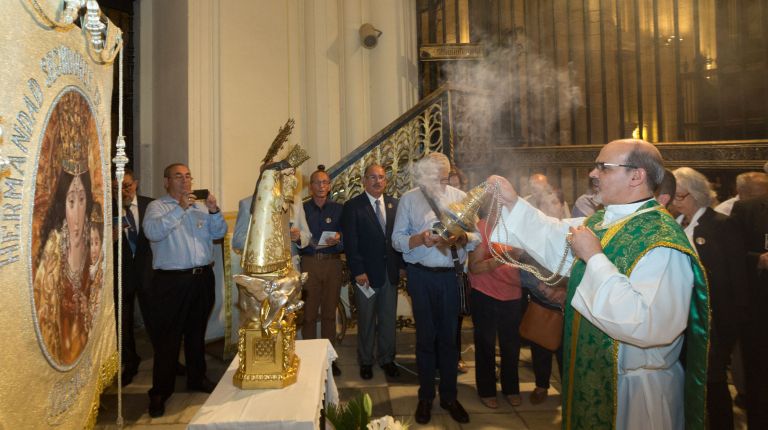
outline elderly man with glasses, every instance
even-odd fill
[[[448,204],[462,200],[467,194],[449,185],[450,162],[443,153],[431,152],[414,165],[413,178],[418,187],[406,192],[400,200],[392,233],[393,248],[402,253],[407,266],[408,292],[411,298],[416,327],[416,357],[419,381],[418,400],[414,418],[418,424],[427,424],[431,419],[432,404],[436,394],[435,385],[436,370],[439,369],[440,380],[439,385],[440,407],[448,411],[451,417],[459,423],[469,423],[469,416],[457,398],[457,377],[458,355],[456,336],[459,311],[459,293],[456,269],[463,268],[468,253],[478,245],[480,238],[478,233],[462,234],[458,236],[451,235],[447,240],[434,231],[440,217],[435,213],[444,209]]]
[[[193,391],[212,392],[215,384],[206,377],[204,339],[208,318],[215,302],[215,279],[212,267],[213,259],[213,240],[222,238],[226,234],[227,226],[213,194],[209,194],[203,204],[197,203],[191,189],[192,177],[188,166],[175,162],[164,169],[164,186],[168,193],[149,204],[142,226],[152,248],[154,275],[152,287],[147,293],[147,314],[151,329],[149,333],[154,350],[153,385],[149,393],[150,398],[149,413],[151,417],[163,416],[165,409],[165,402],[175,390],[176,367],[181,341],[183,336],[187,378],[187,388]]]
[[[503,204],[501,218],[490,240],[522,248],[547,269],[570,277],[565,307],[563,382],[563,421],[566,428],[666,429],[705,428],[705,417],[709,320],[709,302],[705,274],[683,230],[652,196],[664,173],[661,154],[652,144],[641,140],[627,139],[610,142],[600,151],[590,177],[597,179],[599,194],[606,208],[587,218],[559,220],[546,216],[521,199],[507,180],[496,175],[488,181],[499,186],[499,196]],[[686,345],[686,369],[679,360],[684,341]]]
[[[345,251],[352,281],[359,289],[355,295],[357,306],[358,331],[357,348],[361,379],[369,380],[373,377],[373,364],[377,361],[388,377],[399,377],[399,370],[394,361],[395,355],[397,288],[401,274],[404,269],[401,255],[393,249],[390,238],[392,233],[398,200],[384,193],[387,185],[387,178],[384,168],[376,163],[366,167],[362,180],[364,192],[345,203],[342,217],[345,245]]]
[[[335,343],[336,335],[336,311],[340,297],[341,286],[343,282],[343,268],[341,257],[343,246],[341,239],[343,206],[330,199],[331,180],[323,165],[319,165],[317,170],[311,174],[309,187],[311,199],[302,204],[311,235],[310,245],[300,249],[301,263],[301,271],[310,274],[304,286],[305,295],[304,318],[302,330],[303,339],[317,339],[317,319],[321,322],[321,337]],[[332,366],[333,376],[339,376],[342,372],[334,360]]]

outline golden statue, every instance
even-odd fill
[[[305,151],[297,145],[293,147],[286,159],[272,164],[270,154],[277,153],[271,148],[259,179],[251,208],[251,215],[241,262],[243,273],[234,277],[239,293],[240,323],[238,349],[240,363],[232,382],[241,389],[281,388],[296,382],[299,360],[295,353],[295,312],[303,306],[300,296],[302,287],[307,278],[307,273],[298,273],[292,264],[290,251],[289,212],[297,182],[294,169],[309,158]]]

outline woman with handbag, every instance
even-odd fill
[[[493,409],[498,408],[495,373],[495,356],[497,335],[501,354],[500,377],[502,392],[511,406],[519,406],[521,402],[519,386],[518,363],[520,344],[519,327],[521,316],[520,304],[521,292],[519,271],[515,268],[506,265],[492,257],[489,247],[486,206],[480,212],[480,219],[476,226],[482,237],[482,242],[469,256],[469,275],[472,287],[470,299],[474,332],[476,385],[481,402],[487,407]],[[519,253],[517,249],[505,249],[506,252]]]
[[[543,328],[542,324],[531,324],[539,327],[539,334],[548,337],[555,337],[562,338],[562,307],[567,279],[561,280],[560,285],[549,287],[537,279],[529,272],[521,271],[521,281],[523,289],[523,300],[522,311],[524,318],[529,306],[534,307],[542,314],[560,312],[559,332],[542,333]],[[559,371],[562,372],[562,346],[560,341],[556,347],[541,345],[548,342],[537,342],[538,338],[530,335],[533,339],[522,336],[530,342],[531,356],[536,385],[529,398],[531,404],[539,404],[547,400],[552,370],[552,360],[553,352],[557,362]],[[546,176],[538,173],[530,177],[532,195],[525,197],[531,204],[549,216],[560,219],[568,212],[562,191],[554,188],[548,182]],[[535,266],[541,271],[546,272],[540,265],[525,255],[526,262]],[[557,326],[547,326],[547,330],[557,330]]]
[[[520,330],[521,337],[530,341],[531,358],[535,381],[535,387],[530,396],[529,401],[535,405],[543,402],[547,399],[552,369],[552,357],[554,352],[560,374],[562,375],[562,359],[563,355],[562,344],[563,324],[562,301],[565,296],[565,286],[567,278],[556,286],[550,287],[537,279],[529,272],[521,271],[521,283],[523,287],[524,295],[522,310],[523,317]]]

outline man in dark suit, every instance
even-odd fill
[[[403,265],[401,255],[392,248],[391,237],[397,208],[398,200],[383,194],[387,184],[386,172],[381,165],[373,164],[366,168],[362,180],[365,192],[345,203],[342,217],[343,235],[345,242],[345,250],[352,281],[358,288],[355,294],[358,312],[358,357],[361,379],[371,379],[373,375],[372,369],[375,359],[389,377],[399,377],[399,371],[395,362],[395,343],[397,295],[397,287]],[[374,352],[374,343],[377,343],[376,354]]]
[[[121,376],[122,384],[127,385],[131,383],[138,370],[140,359],[136,351],[134,332],[134,304],[137,297],[143,312],[142,300],[143,300],[142,290],[150,285],[152,273],[152,253],[149,242],[141,228],[147,206],[152,199],[148,197],[136,195],[139,182],[130,168],[125,170],[121,191],[117,189],[117,181],[113,178],[113,199],[121,196],[123,204],[123,214],[117,214],[117,204],[114,200],[113,213],[116,219],[113,224],[113,242],[114,259],[118,257],[118,234],[122,234],[122,259],[123,281],[122,301],[123,305],[122,320],[122,362],[124,367]],[[114,265],[114,291],[117,317],[117,307],[119,303],[117,295],[117,280],[118,268]],[[144,317],[145,327],[148,321]]]
[[[739,200],[734,204],[731,217],[741,231],[745,246],[747,266],[747,314],[742,342],[742,349],[745,370],[748,428],[768,428],[768,358],[768,333],[765,329],[765,309],[768,304],[768,196],[764,195],[753,199]]]

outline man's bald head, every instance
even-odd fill
[[[625,159],[626,164],[645,170],[649,190],[653,192],[663,180],[664,172],[663,159],[658,149],[652,144],[646,141],[638,139],[623,139],[613,141],[606,145],[615,145],[621,148],[621,152],[628,154]]]
[[[549,185],[547,176],[541,173],[536,173],[529,176],[528,182],[530,189],[531,193],[536,194],[540,194],[551,190],[551,186]]]
[[[633,139],[623,139],[610,142],[603,147],[597,157],[595,166],[588,176],[598,180],[599,195],[605,205],[618,204],[624,204],[651,198],[654,191],[663,178],[664,172],[661,156],[657,149],[649,143],[641,140]]]
[[[736,181],[737,192],[740,198],[744,200],[768,196],[768,174],[761,172],[747,172],[737,176]]]

